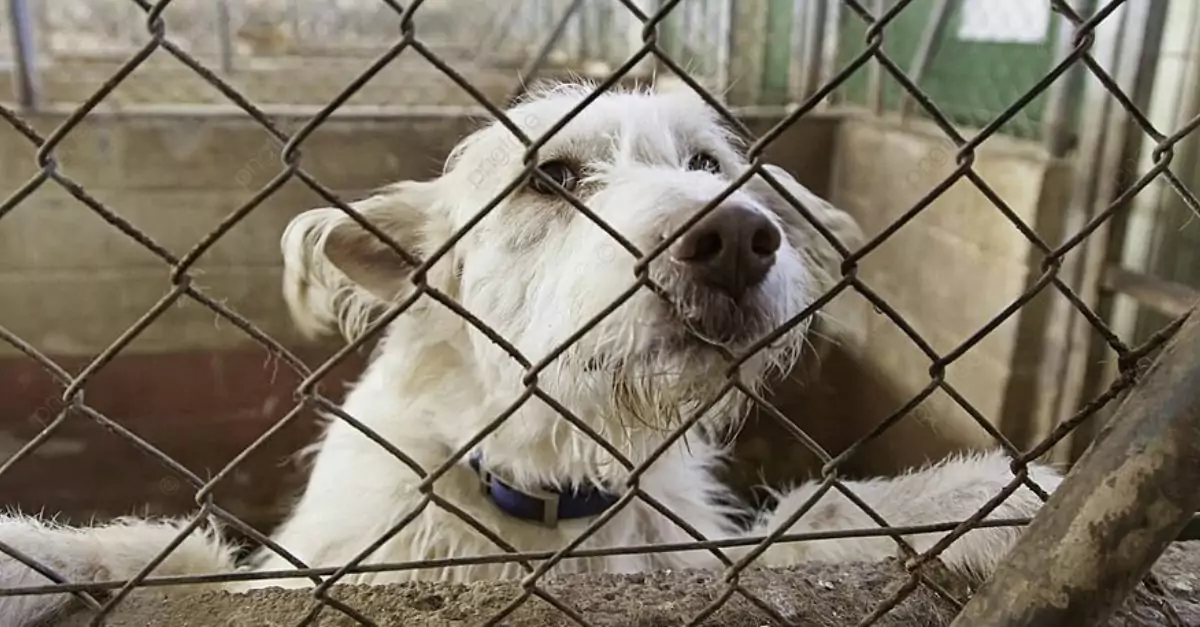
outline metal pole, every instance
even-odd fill
[[[799,97],[800,102],[805,101],[819,89],[821,83],[824,60],[823,55],[825,46],[826,24],[828,17],[828,3],[824,0],[810,0],[804,5],[808,8],[803,31],[803,57],[804,65],[801,76],[801,85]]]
[[[527,17],[528,13],[527,7],[523,7],[518,4],[514,3],[509,5],[506,13],[496,21],[486,35],[481,38],[478,46],[475,51],[477,59],[495,51],[501,47],[500,42],[509,38],[511,32],[519,17]]]
[[[1162,0],[1129,3],[1123,7],[1117,43],[1109,70],[1117,85],[1137,110],[1148,111],[1156,74],[1153,65],[1159,54],[1166,22],[1166,2]],[[1144,135],[1140,127],[1108,93],[1100,93],[1099,98],[1110,101],[1103,121],[1105,137],[1098,167],[1077,169],[1081,174],[1096,180],[1088,182],[1095,190],[1085,215],[1078,216],[1080,226],[1104,209],[1136,180]],[[1120,264],[1127,242],[1128,210],[1117,212],[1088,238],[1088,242],[1070,256],[1080,260],[1074,278],[1077,292],[1102,320],[1112,320],[1117,300],[1114,295],[1103,288],[1104,269],[1111,264]],[[1100,395],[1115,369],[1101,356],[1103,343],[1093,331],[1091,323],[1074,307],[1070,307],[1073,327],[1069,331],[1080,350],[1068,355],[1071,379],[1064,379],[1064,387],[1070,385],[1070,395],[1062,398],[1073,403],[1062,408],[1063,415],[1071,415],[1088,399]],[[1086,429],[1071,434],[1071,443],[1063,443],[1068,455],[1090,442],[1091,433]]]
[[[717,0],[715,11],[715,20],[713,55],[714,53],[714,89],[722,93],[726,92],[730,84],[733,59],[734,31],[734,8],[731,0]]]
[[[230,10],[227,0],[217,0],[216,5],[217,32],[221,69],[224,74],[230,74],[233,69],[233,48]]]
[[[572,18],[583,4],[583,0],[573,0],[570,5],[566,7],[535,55],[520,72],[516,89],[509,95],[508,103],[515,103],[524,93],[528,86],[537,76],[550,54],[566,32]]]
[[[291,36],[294,41],[302,41],[301,19],[300,15],[299,0],[288,0],[287,9],[287,15],[289,23],[291,27]]]
[[[34,30],[32,17],[26,0],[9,0],[8,5],[15,66],[14,85],[14,96],[21,109],[34,110],[38,104],[38,91],[36,83],[36,49],[34,41]]]
[[[826,5],[827,16],[826,24],[821,27],[825,29],[824,44],[822,52],[822,67],[819,73],[821,77],[829,77],[835,75],[838,70],[838,65],[842,42],[843,14],[842,2],[838,0],[822,0]],[[840,102],[845,97],[836,90],[826,98],[831,104]]]
[[[868,65],[868,78],[867,105],[874,115],[878,116],[884,114],[884,91],[883,66],[877,59]],[[877,20],[887,9],[886,0],[874,0],[872,4],[872,13]]]
[[[950,627],[1087,627],[1105,624],[1170,543],[1178,537],[1200,504],[1200,398],[1200,316],[1193,305],[1187,321],[1131,390],[1097,438],[1034,519],[988,581],[964,607]]]
[[[1083,81],[1088,72],[1082,63],[1077,63],[1061,77],[1047,88],[1045,110],[1042,123],[1042,141],[1050,155],[1056,157],[1066,156],[1075,143],[1078,106],[1083,89]],[[1054,45],[1053,62],[1057,63],[1068,55],[1074,47],[1075,27],[1072,22],[1059,16]],[[1077,10],[1085,17],[1092,15],[1095,9],[1095,0],[1085,0]]]
[[[914,85],[921,86],[932,59],[936,57],[944,31],[949,21],[950,11],[952,7],[952,0],[937,0],[922,33],[910,67],[909,75]],[[915,101],[911,95],[906,92],[901,104],[900,116],[903,118],[908,116]]]

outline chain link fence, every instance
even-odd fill
[[[319,105],[332,99],[344,85],[344,79],[372,57],[385,53],[400,31],[398,15],[387,3],[358,0],[323,2],[276,0],[186,0],[171,4],[163,14],[173,44],[211,69],[239,90],[263,105]],[[141,10],[132,2],[113,0],[77,2],[53,0],[30,4],[29,36],[34,40],[35,56],[27,62],[37,79],[34,96],[44,105],[76,106],[118,69],[125,59],[151,41]],[[502,37],[491,34],[499,22],[510,21],[506,4],[473,5],[469,11],[457,0],[438,0],[417,18],[431,48],[455,63],[494,97],[510,86],[506,75],[485,72],[487,67],[520,58],[534,48],[545,32],[543,23]],[[105,101],[104,107],[219,105],[228,101],[188,67],[173,59],[153,54]],[[401,57],[355,97],[352,106],[466,105],[451,82],[425,66]],[[479,33],[489,33],[486,43],[479,40]]]
[[[40,4],[42,90],[51,64],[72,63],[76,56],[108,57],[101,82],[74,95],[41,99],[71,105],[65,121],[44,132],[28,120],[32,110],[5,105],[0,114],[26,141],[38,172],[0,202],[0,229],[34,192],[57,186],[170,269],[161,299],[115,342],[75,373],[58,364],[44,348],[0,326],[0,339],[50,373],[61,387],[63,408],[39,434],[0,463],[0,474],[13,473],[66,422],[94,421],[156,460],[196,498],[190,533],[211,517],[278,551],[284,550],[217,502],[213,493],[255,449],[302,409],[318,409],[353,422],[319,387],[323,376],[378,334],[383,322],[315,368],[195,280],[194,269],[207,252],[285,184],[298,184],[353,216],[347,203],[306,169],[305,144],[375,76],[391,71],[428,73],[454,86],[456,97],[504,121],[503,101],[515,80],[489,91],[474,84],[476,67],[525,67],[559,49],[563,64],[590,62],[603,67],[597,93],[610,89],[644,60],[702,94],[748,141],[752,168],[731,187],[764,172],[762,156],[795,124],[835,103],[860,103],[881,112],[903,106],[929,121],[952,149],[953,173],[855,251],[829,236],[800,202],[794,207],[840,253],[836,284],[802,318],[842,293],[858,294],[924,354],[930,377],[922,389],[878,425],[871,438],[912,417],[912,410],[934,394],[945,395],[1012,457],[1012,482],[974,516],[926,530],[946,534],[929,551],[918,553],[876,511],[866,512],[879,526],[857,534],[891,537],[907,559],[905,575],[882,602],[847,620],[847,624],[875,625],[920,588],[962,613],[959,625],[1017,624],[1015,616],[1070,618],[1107,616],[1134,586],[1158,600],[1164,597],[1147,568],[1195,509],[1195,444],[1185,436],[1195,424],[1196,337],[1186,313],[1172,317],[1137,344],[1122,338],[1096,308],[1095,288],[1064,274],[1076,255],[1150,183],[1163,180],[1192,209],[1200,204],[1170,165],[1174,149],[1200,122],[1195,116],[1172,128],[1155,127],[1120,74],[1094,53],[1098,28],[1137,2],[1114,0],[1088,5],[1052,0],[1037,5],[1043,16],[1018,15],[1001,30],[1020,41],[978,43],[985,28],[970,20],[997,20],[995,2],[981,15],[966,15],[970,2],[680,2],[590,2],[582,14],[569,2],[472,4],[469,12],[449,1],[309,3],[263,0],[234,3],[65,0]],[[58,151],[86,119],[145,68],[168,62],[205,85],[208,101],[233,107],[280,145],[278,174],[180,256],[89,192],[58,160]],[[246,334],[303,381],[288,417],[208,479],[181,464],[85,400],[87,387],[144,331],[180,300],[196,303]],[[858,271],[861,265],[954,185],[967,185],[986,197],[1033,251],[1029,285],[987,323],[950,350],[939,350]],[[1057,90],[1074,77],[1104,89],[1125,126],[1153,139],[1152,162],[1094,200],[1099,209],[1053,240],[1022,217],[972,164],[1002,133],[1044,140],[1049,107],[1056,124],[1078,113]],[[1045,293],[1066,306],[1116,369],[1038,441],[1026,446],[1013,442],[947,378],[947,370]],[[996,576],[968,603],[927,574],[931,565],[954,541],[983,522],[1015,489],[1032,486],[1028,467],[1082,425],[1094,423],[1120,403],[1116,425],[1061,489],[1063,506],[1049,511]],[[653,550],[709,550],[721,561],[721,594],[685,623],[698,626],[734,597],[754,607],[770,623],[790,624],[785,611],[740,583],[756,557],[772,543],[814,541],[821,534],[774,534],[733,543],[708,540],[645,493],[633,480],[612,514],[636,500],[672,519],[696,540],[683,546],[580,548],[612,515],[599,516],[573,543],[552,554],[521,553],[504,538],[491,537],[499,554],[452,556],[456,564],[508,562],[523,565],[522,591],[487,619],[496,625],[537,596],[577,624],[591,624],[569,598],[548,592],[543,578],[567,557]],[[297,129],[286,129],[265,113],[255,90],[226,77],[236,69],[289,56],[348,59],[334,71],[341,80],[321,108]],[[1063,573],[1034,558],[1113,548],[1129,527],[1107,526],[1081,541],[1064,521],[1077,514],[1086,522],[1109,512],[1104,507],[1139,511],[1172,509],[1144,528],[1146,541],[1122,549],[1120,570],[1100,566]],[[138,587],[245,579],[253,574],[155,578],[152,564],[130,582],[66,583],[44,564],[35,567],[56,584],[0,591],[5,596],[67,591],[77,594],[99,621]],[[827,492],[842,494],[866,507],[845,485],[840,467],[866,440],[835,454],[812,445],[810,436],[731,375],[721,394],[742,393],[821,461],[820,488],[796,515],[806,513]],[[312,569],[290,556],[297,570],[276,577],[314,577],[313,608],[299,623],[310,625],[323,610],[363,625],[383,624],[331,595],[331,585],[364,568],[367,551],[341,568]],[[380,318],[390,321],[422,299],[436,299],[479,328],[480,318],[425,281],[425,273],[465,232],[458,232],[439,253],[421,261],[414,292]],[[715,86],[741,106],[792,102],[771,128],[757,134],[707,91]],[[463,448],[435,468],[422,468],[400,450],[389,451],[422,475],[422,506],[466,516],[430,488],[470,451]],[[495,338],[525,370],[526,395],[557,406],[536,381],[553,359],[517,353],[502,336]],[[1106,477],[1146,488],[1135,497],[1122,493],[1079,496]],[[1134,467],[1131,441],[1158,455],[1159,466]],[[618,462],[636,477],[660,456],[633,461],[617,454]],[[597,439],[585,420],[560,407],[561,418]],[[952,17],[958,20],[959,38],[935,49]],[[673,430],[667,441],[677,442],[700,418],[699,412]],[[737,543],[753,549],[736,562],[720,551]],[[495,418],[474,442],[496,431],[516,406]],[[570,37],[551,36],[570,14],[576,16]],[[1053,553],[1040,543],[1065,538],[1079,541]],[[387,564],[394,571],[425,569],[436,563]],[[594,220],[583,201],[560,189],[569,203]],[[649,283],[647,277],[633,277],[626,300]],[[532,155],[549,137],[521,139]],[[987,612],[1000,597],[1015,601],[1007,610]],[[1168,600],[1162,600],[1162,616],[1180,621]],[[591,103],[589,98],[559,122],[557,129]],[[504,194],[480,209],[481,217],[504,201]],[[1028,31],[1068,35],[1040,40]],[[733,355],[731,372],[750,355]],[[597,317],[575,335],[582,336],[601,321]],[[520,177],[544,176],[530,165]],[[1039,596],[1045,589],[1062,593],[1052,600]],[[992,89],[963,89],[964,80]],[[25,562],[12,546],[2,552]],[[198,101],[173,93],[172,102]],[[718,197],[699,212],[714,210]]]
[[[215,73],[261,104],[319,105],[332,99],[344,85],[342,80],[371,58],[385,53],[401,30],[394,4],[370,0],[319,2],[309,0],[178,0],[163,12],[174,46],[207,64]],[[531,74],[572,72],[596,75],[610,71],[636,49],[639,28],[631,17],[598,0],[527,0],[483,5],[469,0],[435,0],[414,17],[424,44],[468,77],[493,99],[502,99],[513,86],[515,69]],[[35,88],[40,102],[75,106],[117,69],[121,61],[151,41],[137,6],[125,0],[50,0],[22,5],[29,16],[27,33],[36,54],[23,62],[39,80]],[[698,0],[683,6],[664,22],[666,47],[692,71],[714,73],[727,53],[729,0]],[[153,55],[105,101],[104,107],[151,105],[209,105],[225,103],[224,97],[176,61]],[[471,105],[445,76],[401,55],[354,96],[350,105]]]

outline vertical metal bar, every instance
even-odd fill
[[[537,76],[545,62],[566,31],[571,22],[573,17],[583,4],[583,0],[572,0],[571,4],[567,6],[560,16],[549,34],[540,46],[538,51],[529,61],[519,74],[518,85],[510,95],[508,102],[513,104],[520,97],[533,79]]]
[[[709,21],[709,0],[701,0],[695,4],[689,6],[688,20],[694,25],[694,31],[690,31],[686,28],[683,29],[684,34],[690,34],[694,39],[690,47],[690,55],[697,74],[702,74],[706,80],[711,78],[713,43],[713,34],[708,27]]]
[[[761,2],[731,2],[731,55],[729,76],[734,80],[725,92],[727,103],[734,106],[761,105],[765,82],[768,52],[775,44],[778,31],[769,27],[773,9],[778,9],[778,4],[773,0],[765,0]]]
[[[795,98],[804,90],[805,76],[808,70],[808,58],[806,53],[811,33],[810,11],[813,0],[793,0],[790,18],[792,25],[789,43],[789,61],[787,69],[787,85],[789,97]]]
[[[921,86],[930,64],[937,54],[950,16],[952,6],[952,0],[937,0],[923,30],[909,70],[909,76],[915,85]],[[908,116],[915,101],[910,93],[905,92],[901,105],[900,115],[903,118]]]
[[[614,52],[615,14],[612,4],[605,2],[595,4],[595,36],[598,60],[614,65],[619,63],[622,58]]]
[[[795,22],[796,12],[788,4],[794,4],[794,0],[768,0],[765,12],[762,17],[763,25],[759,31],[762,35],[758,93],[756,98],[746,104],[761,105],[781,105],[786,103],[792,92],[792,74],[796,64],[792,45],[794,33],[802,26]]]
[[[1194,264],[1178,262],[1193,256],[1197,245],[1170,220],[1163,217],[1188,211],[1186,202],[1163,181],[1158,181],[1134,197],[1124,238],[1120,246],[1120,268],[1184,282],[1195,287],[1197,279],[1187,271]],[[1200,40],[1200,21],[1195,14],[1200,5],[1187,6],[1191,3],[1173,2],[1168,9],[1167,21],[1183,20],[1188,27],[1164,31],[1163,48],[1171,51],[1186,50],[1186,67],[1174,78],[1168,68],[1175,64],[1163,54],[1156,62],[1155,75],[1167,82],[1156,86],[1149,105],[1150,120],[1161,129],[1177,129],[1183,127],[1200,109],[1200,74],[1196,62],[1200,56],[1196,45]],[[1115,299],[1110,327],[1121,337],[1142,337],[1154,315],[1143,308],[1144,300],[1126,293],[1129,298]],[[1185,176],[1185,186],[1195,181],[1200,137],[1193,133],[1174,146],[1173,172]],[[1157,141],[1147,136],[1142,138],[1143,149],[1138,171],[1151,167],[1151,152]]]
[[[585,64],[603,60],[602,45],[599,38],[600,20],[598,5],[594,2],[587,2],[579,13],[580,47],[580,61]]]
[[[691,53],[696,47],[696,42],[686,38],[697,33],[697,18],[695,10],[696,4],[681,4],[679,9],[675,15],[679,20],[679,29],[681,42],[680,51],[684,57],[676,61],[683,61],[685,68],[694,62]]]
[[[1089,346],[1092,329],[1071,304],[1062,300],[1052,299],[1047,316],[1046,329],[1035,341],[1051,347],[1037,361],[1039,388],[1036,399],[1031,400],[1032,410],[1005,410],[1000,426],[1002,432],[1020,446],[1026,445],[1072,415],[1081,404],[1087,359],[1092,358]],[[1058,215],[1043,215],[1040,221],[1051,226],[1042,230],[1060,233],[1076,233],[1091,219],[1105,192],[1100,189],[1108,182],[1100,180],[1102,172],[1106,172],[1106,146],[1110,140],[1112,111],[1117,105],[1104,85],[1098,81],[1087,81],[1081,88],[1080,134],[1078,151],[1070,163],[1079,176],[1073,177],[1067,202]],[[1121,36],[1126,20],[1125,8],[1119,8],[1093,30],[1094,39],[1089,52],[1101,67],[1115,68],[1120,57]],[[1099,234],[1095,234],[1080,245],[1082,251],[1064,257],[1059,275],[1078,294],[1084,285],[1086,250],[1095,244]],[[1060,459],[1072,444],[1064,443],[1055,449],[1055,458]],[[1081,425],[1067,438],[1072,439],[1087,425]],[[1091,301],[1094,295],[1083,290],[1085,299]],[[1021,354],[1025,348],[1019,345],[1013,354]],[[1085,18],[1091,17],[1092,12],[1080,13]]]
[[[26,0],[9,0],[8,7],[14,58],[14,96],[21,109],[32,110],[38,106],[38,91],[36,81],[36,50],[32,17]]]
[[[739,75],[738,66],[739,59],[737,54],[738,32],[739,25],[738,12],[738,6],[734,0],[729,0],[723,10],[723,27],[721,31],[721,51],[723,55],[720,71],[722,93],[727,97]]]
[[[595,5],[596,24],[595,35],[598,59],[609,64],[619,64],[619,55],[614,52],[615,18],[615,13],[611,4],[603,2]]]
[[[807,0],[806,4],[808,8],[807,13],[803,22],[805,28],[797,30],[802,32],[804,38],[802,55],[804,65],[800,78],[799,100],[804,101],[819,89],[823,75],[826,23],[828,19],[828,3],[824,0]]]
[[[716,7],[716,19],[714,57],[715,75],[714,79],[716,90],[722,93],[726,92],[730,83],[730,73],[732,60],[733,30],[733,0],[717,0]]]
[[[719,14],[720,2],[713,0],[705,0],[698,5],[698,26],[701,37],[702,64],[700,66],[707,81],[713,81],[719,72],[720,63],[719,56],[719,46],[724,39],[717,25],[720,19]]]
[[[883,66],[876,60],[868,65],[868,79],[867,104],[872,113],[878,116],[884,113],[884,91]],[[872,13],[876,19],[886,11],[886,0],[872,0]]]
[[[538,7],[540,24],[535,30],[533,35],[535,38],[542,33],[553,28],[554,20],[554,0],[541,0]]]
[[[231,21],[228,0],[217,0],[216,7],[217,32],[221,71],[227,75],[233,71],[233,51]]]
[[[577,67],[588,60],[587,34],[586,33],[589,21],[587,0],[582,1],[579,8],[575,13],[574,19],[569,21],[562,35],[560,43],[567,53],[567,62]]]
[[[480,43],[475,52],[477,57],[488,55],[494,55],[495,51],[501,48],[501,41],[510,39],[515,25],[523,18],[528,18],[528,9],[516,3],[507,6],[507,12],[497,21],[493,22],[493,26],[486,35],[480,38]]]
[[[830,77],[835,75],[837,71],[842,37],[842,0],[820,0],[826,4],[827,14],[826,24],[821,27],[825,29],[824,41],[824,47],[822,51],[822,69],[820,73],[821,77]],[[829,96],[828,100],[832,103],[836,103],[844,97],[839,90],[835,90]]]
[[[1159,0],[1124,6],[1127,21],[1121,40],[1113,74],[1129,99],[1141,111],[1147,110],[1155,78],[1153,63],[1158,57],[1165,23],[1166,3]],[[1109,136],[1104,147],[1102,167],[1091,172],[1098,191],[1088,217],[1106,207],[1140,174],[1130,164],[1138,163],[1142,131],[1121,107],[1113,106],[1105,122]],[[1095,232],[1074,256],[1081,259],[1076,290],[1103,320],[1111,320],[1115,295],[1102,286],[1104,268],[1112,263],[1119,263],[1124,242],[1128,211],[1118,211],[1109,222]],[[1109,349],[1092,330],[1091,325],[1082,315],[1075,314],[1075,332],[1083,349],[1073,365],[1082,374],[1072,391],[1078,395],[1064,414],[1069,415],[1083,402],[1101,393],[1112,373],[1113,362],[1102,357]],[[1086,444],[1085,429],[1072,435],[1076,451],[1079,443]]]
[[[1047,99],[1042,122],[1042,141],[1050,155],[1056,157],[1065,156],[1075,142],[1076,126],[1083,81],[1087,74],[1086,68],[1077,63],[1062,76],[1048,87],[1046,95]],[[1066,57],[1074,47],[1074,24],[1058,15],[1058,23],[1053,52],[1053,63],[1057,63]],[[1081,15],[1092,15],[1096,0],[1083,0],[1077,9]]]
[[[643,32],[646,28],[644,23],[630,15],[628,20],[630,25],[626,35],[627,47],[627,55],[632,55],[644,46]],[[678,16],[678,4],[671,9],[669,16],[658,25],[661,45],[668,47],[679,44],[681,38],[674,38],[672,31],[671,18]],[[631,69],[633,74],[639,74],[656,71],[661,65],[656,57],[645,58]],[[635,0],[634,2],[646,16],[654,15],[662,8],[664,0]],[[675,55],[682,48],[676,48]]]
[[[1105,624],[1170,543],[1178,537],[1200,505],[1200,399],[1200,316],[1194,308],[1185,324],[1127,396],[1101,434],[1066,477],[993,574],[958,615],[950,627],[1086,627]]]
[[[301,25],[299,0],[288,0],[287,9],[287,16],[291,29],[291,34],[293,41],[302,41]]]

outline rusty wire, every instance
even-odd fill
[[[1,475],[43,443],[66,419],[92,420],[125,439],[195,490],[196,512],[184,532],[153,562],[128,581],[71,583],[7,545],[0,550],[35,568],[54,583],[0,592],[5,595],[69,592],[96,611],[95,626],[135,587],[296,577],[311,578],[316,605],[300,624],[309,624],[325,609],[334,609],[361,625],[376,625],[369,617],[330,596],[330,587],[350,573],[386,572],[478,564],[517,563],[525,567],[524,590],[487,623],[496,624],[534,596],[553,605],[577,623],[587,625],[587,619],[538,584],[543,575],[565,558],[693,550],[709,550],[723,565],[724,592],[688,623],[697,625],[737,594],[779,624],[788,624],[782,615],[739,583],[739,576],[771,543],[854,537],[891,537],[908,558],[909,579],[858,624],[871,625],[922,585],[958,608],[961,603],[927,577],[922,567],[970,529],[1026,524],[1026,520],[984,520],[1011,492],[1026,486],[1045,499],[1045,493],[1029,479],[1027,465],[1135,383],[1139,361],[1169,339],[1179,320],[1139,347],[1128,347],[1058,274],[1064,258],[1127,204],[1130,198],[1161,174],[1192,208],[1200,203],[1169,169],[1175,143],[1200,124],[1200,117],[1170,135],[1156,130],[1090,53],[1096,27],[1127,0],[1111,0],[1085,20],[1063,0],[1050,0],[1051,7],[1074,26],[1074,45],[1030,90],[969,139],[882,48],[886,29],[914,0],[900,0],[877,16],[856,0],[841,1],[867,27],[866,48],[769,130],[749,143],[750,168],[653,250],[641,251],[536,168],[538,148],[641,61],[651,58],[684,81],[745,136],[751,135],[745,125],[673,60],[659,44],[659,25],[682,0],[667,0],[650,15],[629,0],[617,1],[643,24],[642,46],[569,113],[539,138],[528,137],[460,73],[420,40],[412,19],[425,0],[402,6],[388,1],[399,17],[399,38],[295,133],[287,134],[216,72],[172,41],[162,14],[172,0],[130,0],[143,12],[149,40],[102,86],[48,135],[39,134],[13,110],[0,106],[0,116],[34,145],[39,172],[0,204],[0,219],[41,186],[55,183],[172,268],[161,301],[76,375],[67,372],[35,347],[0,326],[0,338],[43,366],[63,388],[64,411],[0,467]],[[538,385],[538,375],[571,345],[642,288],[667,296],[650,278],[646,267],[686,230],[752,177],[761,176],[841,254],[840,277],[835,286],[800,314],[741,354],[729,354],[729,382],[706,406],[678,426],[649,458],[635,465]],[[421,58],[460,87],[525,145],[524,171],[437,251],[423,260],[390,239],[302,167],[301,149],[306,139],[373,76],[402,54]],[[160,49],[194,70],[280,143],[282,170],[180,258],[102,203],[59,168],[54,149],[139,65]],[[336,206],[416,266],[413,293],[391,307],[370,329],[314,370],[246,318],[194,285],[189,271],[202,255],[285,183],[296,178],[332,206]],[[83,397],[89,381],[172,304],[182,299],[197,301],[240,329],[304,379],[296,391],[297,403],[286,415],[207,481],[89,405]],[[542,358],[534,362],[451,297],[426,282],[426,271],[529,177],[538,177],[640,260],[625,294]],[[762,154],[791,125],[810,112],[855,73],[872,61],[901,85],[910,101],[956,146],[954,171],[897,220],[856,250],[848,250],[763,168]],[[525,369],[525,393],[436,469],[426,469],[321,394],[320,379],[423,297],[439,301],[492,340]],[[347,564],[334,568],[312,568],[214,502],[213,492],[249,455],[305,410],[314,408],[347,422],[421,476],[419,505]],[[976,150],[1066,71],[1080,64],[1106,87],[1144,132],[1155,140],[1154,166],[1088,223],[1056,246],[1041,239],[973,168]],[[848,289],[861,295],[913,342],[929,360],[929,384],[859,441],[834,457],[815,443],[801,428],[737,380],[737,368],[760,348],[811,317],[829,300]],[[996,316],[953,350],[939,354],[908,321],[857,274],[860,262],[961,180],[981,192],[1041,255],[1040,277]],[[609,452],[630,474],[618,504],[594,521],[575,541],[555,552],[521,552],[433,491],[432,485],[531,398],[539,399]],[[778,531],[767,536],[732,540],[710,540],[639,487],[639,476],[725,395],[742,394],[822,459],[820,489]],[[1065,297],[1118,356],[1120,375],[1103,394],[1086,404],[1042,441],[1024,452],[1017,448],[945,378],[947,369],[1036,296],[1050,288]],[[967,520],[926,526],[892,527],[840,480],[840,465],[939,390],[949,396],[1011,456],[1013,477],[1007,487]],[[230,525],[283,556],[295,570],[166,577],[148,575],[190,532],[211,518]],[[363,565],[366,557],[429,507],[438,507],[457,516],[497,546],[494,554]],[[579,549],[597,529],[636,499],[680,526],[694,541],[664,545]],[[847,532],[784,533],[830,490],[841,493],[862,509],[880,528]],[[918,554],[901,536],[929,532],[947,533],[933,548]],[[734,562],[721,550],[747,546],[750,552]]]

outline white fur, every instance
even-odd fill
[[[733,353],[797,314],[831,286],[838,259],[832,248],[758,175],[724,201],[751,207],[784,231],[784,241],[768,277],[739,309],[719,302],[699,288],[665,255],[650,265],[650,276],[678,301],[678,319],[657,295],[644,287],[537,375],[536,384],[637,466],[726,383],[722,358],[694,342],[663,349],[661,340],[741,323],[747,333],[722,340]],[[423,281],[480,319],[535,364],[635,283],[635,258],[566,202],[519,188],[430,268]],[[539,151],[540,160],[568,156],[586,168],[576,195],[644,253],[701,207],[748,165],[709,107],[690,94],[626,92],[601,96]],[[435,469],[523,395],[526,369],[480,330],[427,294],[388,326],[369,366],[341,407],[427,471]],[[374,564],[501,553],[492,539],[419,493],[417,472],[344,421],[332,416],[317,450],[307,487],[273,540],[311,567],[344,565],[416,509],[421,512],[362,562]],[[338,209],[316,209],[297,216],[284,234],[285,297],[301,327],[311,332],[337,326],[348,338],[361,334],[388,305],[412,295],[412,268]],[[399,183],[353,205],[358,212],[411,253],[425,260],[521,172],[522,145],[505,127],[494,123],[469,136],[452,152],[443,175],[433,181]],[[587,480],[622,487],[629,473],[611,454],[535,396],[478,445],[487,463],[521,486]],[[639,487],[709,540],[746,534],[729,521],[728,493],[712,474],[746,406],[741,394],[732,391],[640,476]],[[71,581],[129,578],[148,563],[184,522],[126,520],[111,526],[69,529],[14,515],[0,519],[0,540],[45,562]],[[904,476],[846,483],[893,526],[965,520],[1012,479],[1005,456],[992,453],[948,460]],[[567,520],[552,529],[508,517],[482,496],[478,478],[463,460],[433,484],[433,492],[520,551],[556,551],[578,535],[592,520]],[[694,541],[688,532],[638,498],[587,540],[584,548]],[[888,537],[800,542],[775,546],[760,557],[759,564],[783,565],[809,561],[879,560],[899,554]],[[709,551],[574,558],[555,566],[553,573],[721,566]],[[1019,531],[995,528],[969,532],[941,556],[953,569],[984,577]],[[537,92],[509,113],[513,121],[534,139],[577,104],[591,86],[561,86]],[[418,579],[457,581],[524,576],[521,565],[491,564],[348,575],[345,583],[379,583]],[[153,575],[214,573],[234,569],[231,551],[209,535],[184,542]],[[876,527],[860,509],[834,490],[795,524],[792,532]],[[788,369],[802,350],[807,322],[743,365],[738,376],[755,390],[773,369]],[[767,170],[849,247],[861,237],[855,222],[772,165]],[[70,601],[62,596],[0,597],[3,624],[22,626]],[[774,530],[817,489],[814,482],[783,493],[777,509],[762,516],[750,533],[759,536]],[[46,581],[16,561],[0,556],[0,588]],[[1022,487],[992,517],[1032,516],[1041,501]],[[722,162],[722,174],[687,170],[688,158],[703,149]],[[241,568],[276,570],[292,565],[264,548]],[[232,590],[271,585],[310,586],[306,578],[226,585]],[[1054,470],[1036,466],[1032,478],[1051,491],[1060,481]],[[934,544],[942,533],[907,538],[921,551]],[[726,550],[734,560],[749,549]]]

